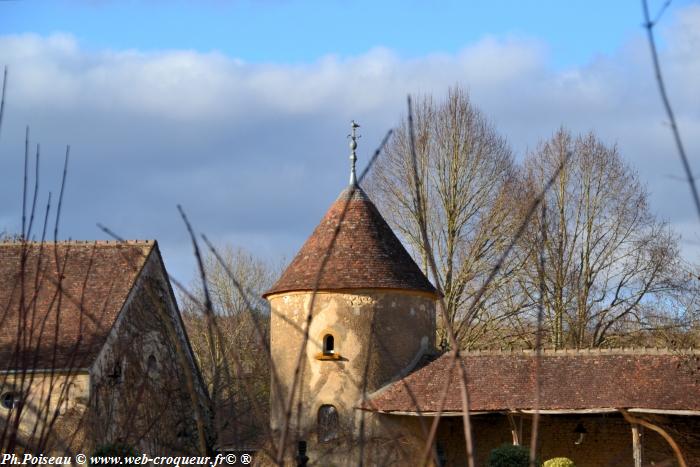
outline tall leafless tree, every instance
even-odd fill
[[[565,158],[569,158],[554,187],[547,195],[548,220],[544,248],[546,266],[542,272],[538,254],[541,227],[536,219],[531,222],[529,232],[522,238],[521,247],[527,260],[519,275],[520,289],[529,301],[536,303],[539,277],[544,276],[543,294],[545,322],[552,346],[559,348],[567,346],[578,348],[610,345],[612,330],[624,323],[642,323],[645,308],[650,302],[678,289],[677,272],[680,264],[676,237],[672,234],[667,224],[654,218],[649,208],[646,191],[635,172],[623,161],[615,146],[606,146],[593,134],[575,137],[563,128],[528,156],[524,167],[522,193],[538,193],[542,185]]]
[[[269,328],[268,304],[259,298],[272,284],[277,274],[277,270],[244,250],[225,247],[219,253],[224,265],[212,254],[205,257],[204,262],[217,332],[210,337],[201,304],[203,300],[202,284],[196,283],[190,288],[193,292],[182,295],[183,315],[191,343],[210,393],[217,396],[213,402],[216,429],[219,435],[219,444],[251,447],[261,442],[269,415],[270,380],[269,353],[266,348]],[[209,338],[214,338],[214,346],[210,346]],[[263,341],[257,330],[263,330]],[[245,298],[241,293],[241,288],[246,294]],[[254,309],[249,308],[252,301]]]
[[[368,187],[383,214],[411,250],[424,272],[429,273],[428,261],[421,237],[419,222],[419,208],[425,213],[429,240],[436,259],[439,281],[444,288],[446,310],[460,346],[468,346],[480,338],[499,319],[491,314],[493,300],[508,302],[501,292],[508,275],[498,275],[468,317],[467,313],[476,292],[493,267],[501,251],[510,239],[512,220],[508,211],[506,187],[513,176],[513,161],[509,146],[479,109],[475,107],[463,88],[451,88],[443,101],[436,101],[431,96],[424,97],[414,109],[413,128],[419,187],[415,186],[407,120],[403,121],[386,149],[385,156],[376,162]],[[441,323],[439,341],[443,349],[448,347],[445,323]],[[421,207],[416,206],[416,187],[420,191]],[[520,306],[514,300],[509,305]]]

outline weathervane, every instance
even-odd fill
[[[356,169],[356,163],[357,159],[355,151],[357,147],[357,138],[361,137],[360,135],[356,135],[356,129],[360,127],[353,119],[351,122],[351,129],[352,133],[347,136],[351,139],[349,146],[351,150],[350,161],[351,161],[351,165],[350,186],[357,186]]]

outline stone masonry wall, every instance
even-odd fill
[[[346,292],[319,292],[315,299],[308,343],[303,351],[302,370],[300,375],[301,407],[298,427],[296,404],[291,418],[293,439],[299,434],[309,443],[309,457],[323,460],[323,465],[357,465],[360,444],[364,445],[365,456],[371,456],[369,445],[382,445],[386,452],[387,446],[404,435],[399,425],[391,424],[385,426],[373,415],[355,409],[364,393],[369,394],[409,371],[424,354],[433,351],[435,344],[435,311],[433,298],[430,294],[377,289]],[[271,344],[272,358],[279,381],[272,381],[271,427],[277,433],[282,429],[285,417],[283,405],[288,399],[303,338],[303,331],[311,299],[310,292],[281,293],[269,297],[272,309],[271,324]],[[337,437],[327,442],[320,442],[317,430],[319,408],[326,403],[337,408],[340,429]],[[334,335],[336,359],[321,359],[323,337],[329,334]],[[364,427],[364,437],[359,434],[361,425]]]
[[[16,401],[21,400],[22,407],[9,408],[0,404],[0,418],[3,424],[7,421],[14,423],[15,418],[19,413],[18,437],[18,449],[22,450],[22,446],[39,446],[43,452],[65,453],[78,449],[82,446],[82,434],[79,429],[88,404],[89,388],[89,377],[87,372],[46,372],[30,372],[0,375],[0,398],[9,398],[13,396]]]
[[[143,272],[125,309],[116,324],[116,332],[111,335],[106,346],[93,366],[91,386],[91,431],[94,446],[117,442],[127,444],[150,455],[165,454],[198,453],[198,435],[195,412],[185,372],[193,369],[183,367],[177,345],[186,345],[171,331],[180,327],[169,303],[168,291],[162,277],[159,277],[157,264],[151,259]]]

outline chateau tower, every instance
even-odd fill
[[[302,440],[308,443],[309,458],[323,465],[358,465],[360,455],[369,460],[372,440],[378,436],[388,437],[386,422],[356,408],[364,397],[410,372],[425,355],[433,352],[435,345],[435,289],[415,263],[367,195],[357,183],[355,173],[355,125],[353,121],[351,184],[338,197],[276,284],[264,294],[271,306],[271,354],[274,367],[271,402],[271,426],[278,438],[288,422],[286,439],[291,446]],[[290,417],[286,411],[293,386],[294,394]],[[287,451],[288,458],[296,454],[296,446]]]

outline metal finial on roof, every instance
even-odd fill
[[[351,140],[349,146],[351,150],[350,161],[351,161],[351,165],[350,186],[357,186],[356,170],[356,166],[357,156],[356,158],[357,139],[361,136],[356,134],[356,129],[360,127],[353,119],[351,122],[351,129],[352,133],[348,136]]]

